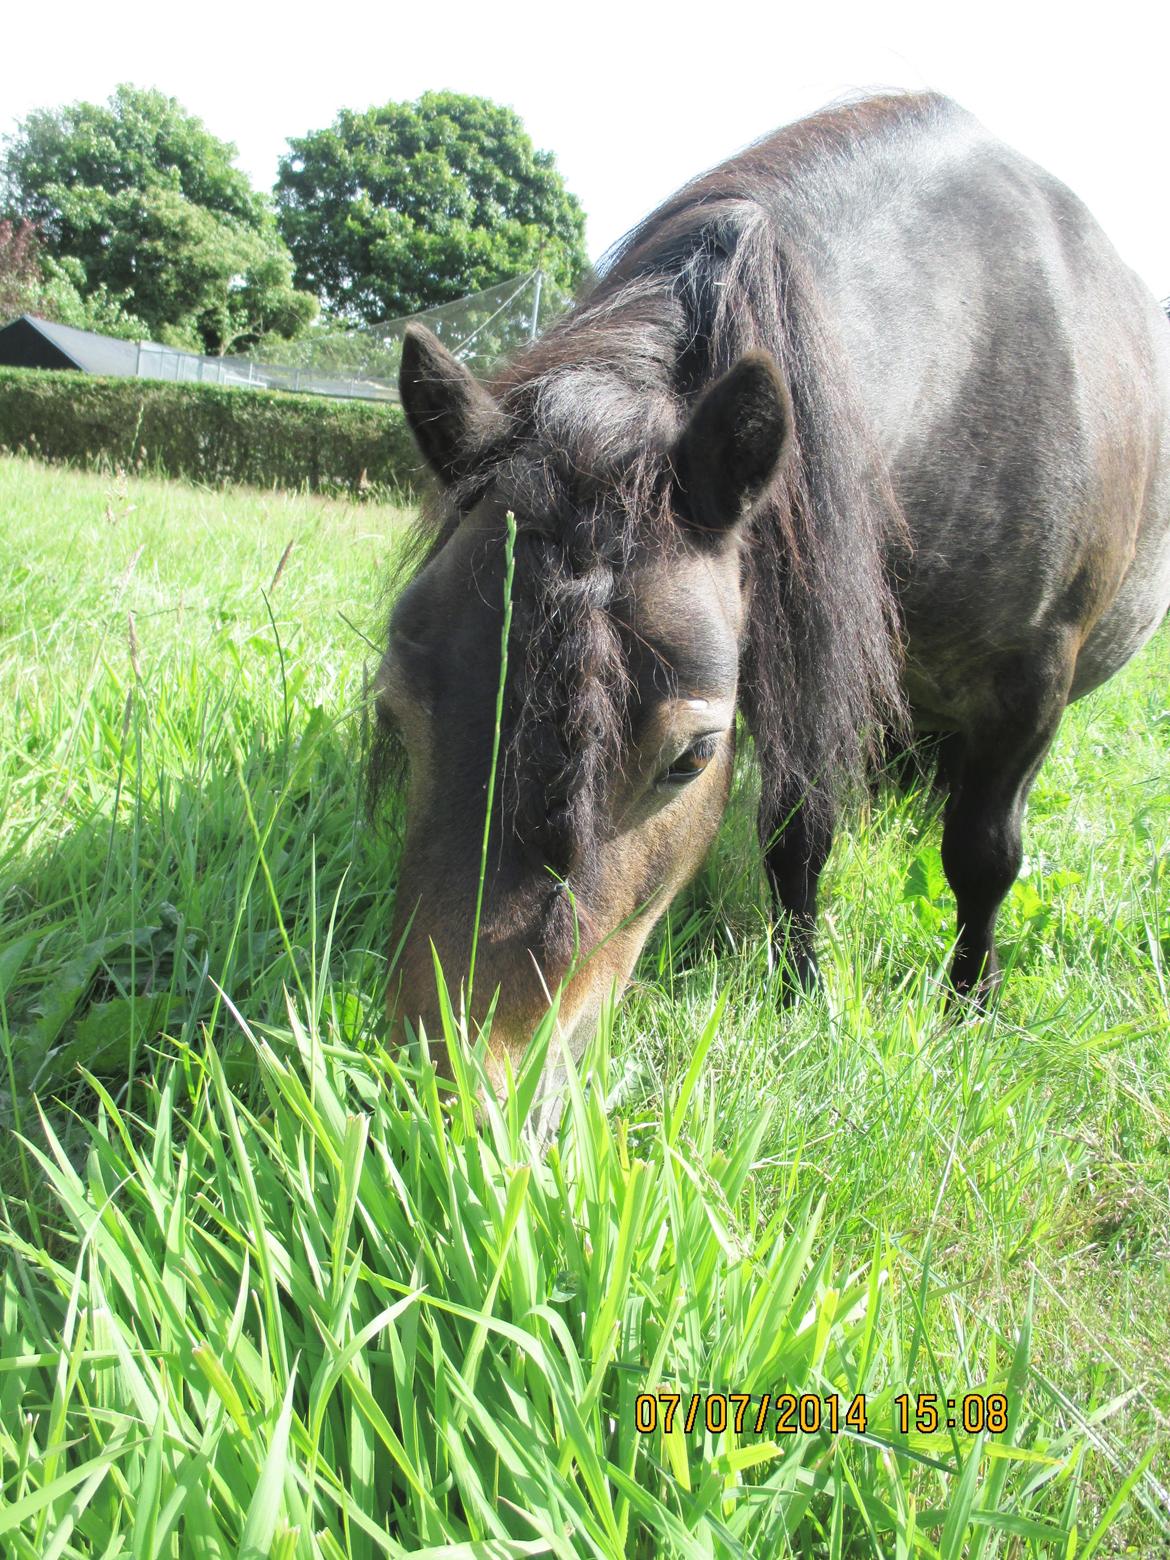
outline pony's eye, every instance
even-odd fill
[[[700,738],[684,750],[660,776],[658,784],[681,785],[694,780],[704,771],[715,755],[718,745],[719,733],[710,733]]]

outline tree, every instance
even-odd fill
[[[0,324],[24,313],[34,312],[32,306],[43,281],[35,229],[31,223],[0,220]]]
[[[293,285],[291,257],[279,234],[269,202],[234,165],[235,148],[212,135],[199,120],[161,92],[122,85],[103,106],[84,102],[30,114],[6,141],[0,171],[6,214],[33,224],[48,262],[71,267],[70,278],[83,297],[100,296],[143,322],[145,331],[173,344],[221,352],[253,345],[266,335],[295,335],[315,316],[316,302]]]
[[[560,288],[573,288],[587,269],[582,208],[565,186],[551,153],[535,150],[516,112],[479,97],[432,91],[413,103],[389,103],[360,113],[343,109],[332,126],[289,141],[290,154],[281,159],[275,194],[279,226],[295,260],[295,283],[314,292],[332,313],[353,323],[372,323],[415,312],[485,288],[540,265]]]
[[[0,324],[25,313],[53,321],[130,339],[141,338],[147,333],[144,321],[128,313],[100,287],[83,296],[77,284],[77,262],[55,262],[43,253],[32,222],[0,220]]]

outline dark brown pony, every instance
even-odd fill
[[[625,981],[650,927],[701,860],[726,806],[738,709],[753,735],[762,779],[760,832],[791,977],[813,981],[817,887],[842,799],[887,733],[937,732],[947,793],[942,859],[958,903],[954,988],[978,996],[995,976],[994,919],[1020,864],[1023,803],[1067,703],[1110,677],[1154,631],[1170,599],[1170,329],[1154,302],[1071,193],[939,96],[887,96],[824,112],[775,134],[680,191],[623,242],[594,290],[485,388],[423,330],[408,333],[400,378],[402,405],[439,490],[426,518],[427,558],[396,606],[378,688],[380,723],[403,734],[409,757],[408,823],[392,942],[406,936],[389,995],[393,1011],[436,1028],[432,941],[454,990],[468,976],[499,673],[507,513],[518,527],[502,745],[470,1015],[481,1020],[496,992],[492,1055],[514,1061],[562,981],[561,1028],[578,1051],[609,988]]]

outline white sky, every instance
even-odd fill
[[[239,147],[241,164],[259,187],[270,188],[287,137],[328,124],[340,106],[358,108],[439,88],[482,94],[515,107],[538,146],[549,149],[589,216],[589,249],[594,258],[682,181],[769,130],[847,92],[893,86],[929,86],[953,95],[1002,137],[1064,179],[1087,202],[1121,251],[1161,298],[1170,292],[1170,9],[1164,1],[987,1],[961,6],[904,0],[882,7],[850,0],[807,0],[800,6],[732,0],[646,5],[645,0],[519,3],[454,0],[354,0],[335,6],[255,3],[61,0],[51,6],[8,6],[2,30],[9,62],[0,112],[0,134],[32,108],[106,97],[118,81],[160,87]]]

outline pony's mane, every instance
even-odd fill
[[[501,368],[490,384],[506,415],[506,435],[424,514],[430,556],[443,546],[468,507],[489,487],[518,518],[514,642],[522,667],[512,681],[509,724],[520,828],[540,834],[551,864],[561,871],[590,832],[598,789],[617,756],[627,716],[620,635],[610,609],[629,561],[639,549],[678,531],[671,513],[671,449],[697,396],[750,349],[765,349],[777,362],[793,396],[793,452],[752,511],[744,557],[752,596],[741,671],[741,703],[760,755],[766,805],[779,790],[806,794],[808,806],[831,805],[860,773],[882,731],[902,720],[899,624],[887,576],[888,559],[906,545],[904,523],[881,455],[856,407],[807,259],[837,188],[839,168],[864,150],[881,182],[885,148],[909,125],[950,110],[943,99],[894,95],[838,107],[778,132],[683,188],[617,245],[594,289],[543,336]]]

